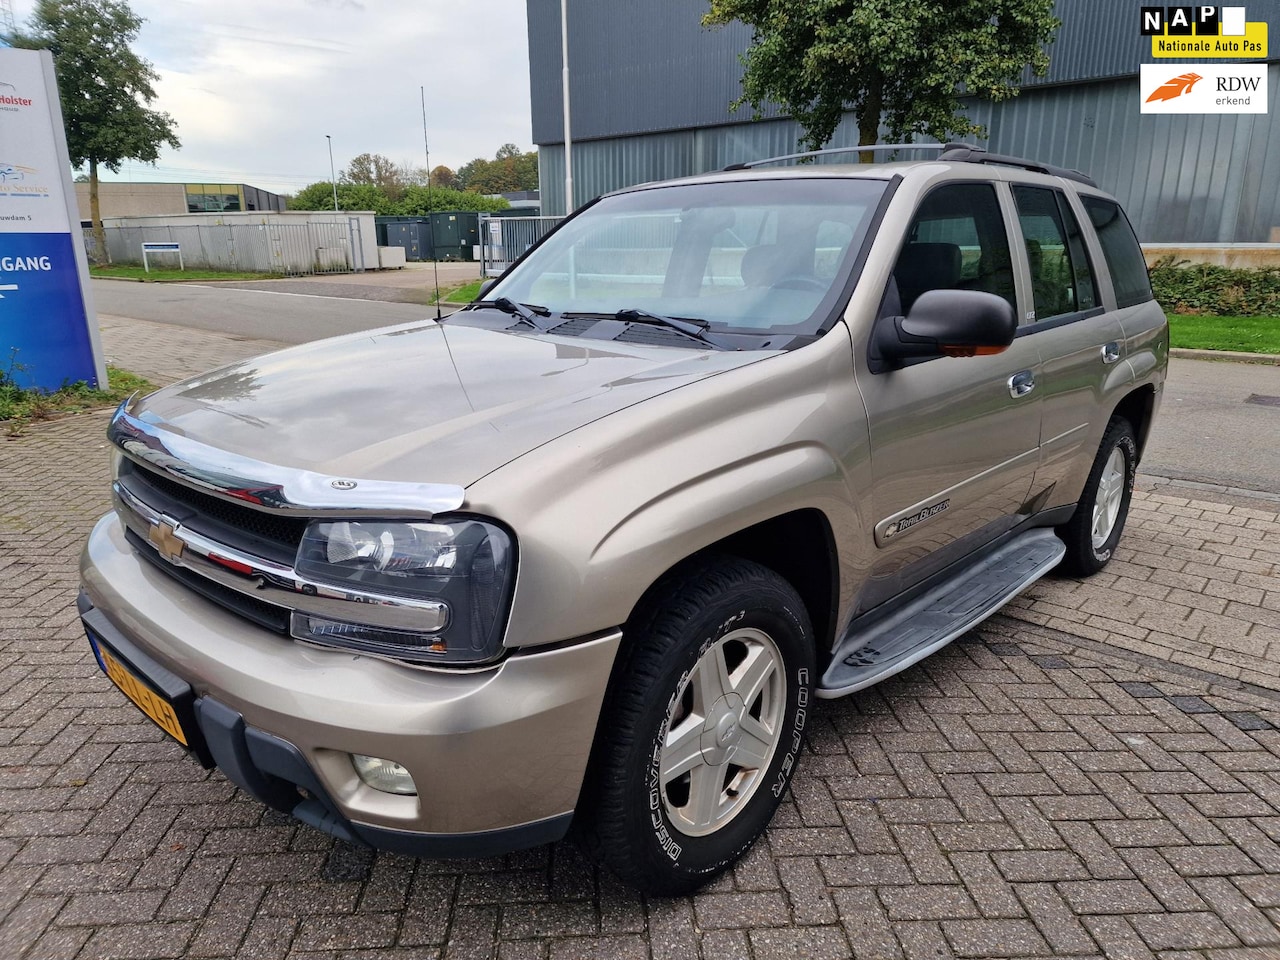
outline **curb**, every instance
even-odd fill
[[[289,278],[284,276],[276,277],[259,277],[252,280],[244,280],[236,278],[199,279],[193,278],[155,278],[157,279],[96,275],[90,274],[90,279],[129,283],[186,284],[209,284],[232,283],[264,282]]]
[[[1254,499],[1280,503],[1280,493],[1235,487],[1213,483],[1168,477],[1155,474],[1149,474],[1139,470],[1137,478],[1149,481],[1152,486],[1171,487],[1192,492],[1217,493],[1239,498]]]
[[[1226,351],[1180,348],[1170,348],[1169,353],[1170,357],[1186,359],[1247,363],[1263,365],[1280,365],[1280,355],[1231,351]]]

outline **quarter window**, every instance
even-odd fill
[[[1092,309],[1097,306],[1096,286],[1078,222],[1060,190],[1015,186],[1013,190],[1030,268],[1035,315],[1034,320],[1045,320]]]
[[[1118,307],[1122,308],[1149,301],[1154,298],[1144,256],[1130,223],[1119,206],[1114,202],[1091,196],[1082,196],[1081,200],[1097,233],[1108,268],[1111,274]]]

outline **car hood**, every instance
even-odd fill
[[[160,390],[133,408],[132,413],[169,431],[247,458],[342,477],[467,485],[529,451],[586,424],[648,398],[768,356],[764,351],[736,352],[636,345],[563,336],[535,335],[428,321],[397,326],[308,344],[238,363]]]

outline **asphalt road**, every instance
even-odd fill
[[[1162,408],[1142,463],[1145,474],[1280,494],[1280,407],[1245,403],[1250,395],[1280,397],[1280,367],[1173,359]],[[146,284],[96,280],[92,282],[97,308],[101,313],[179,325],[247,337],[298,343],[430,316],[432,308],[412,304],[191,284]]]
[[[95,305],[99,313],[209,330],[249,338],[297,343],[424,318],[433,314],[435,309],[420,305],[235,288],[212,284],[148,284],[99,279],[92,282]]]
[[[1173,359],[1160,411],[1142,463],[1143,473],[1280,494],[1280,407],[1246,402],[1251,395],[1280,398],[1280,366]]]

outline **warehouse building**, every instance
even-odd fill
[[[1280,39],[1271,37],[1268,73],[1273,112],[1262,115],[1141,115],[1138,64],[1153,62],[1150,37],[1141,37],[1140,4],[1107,0],[1058,0],[1056,12],[1062,23],[1046,77],[1026,80],[1019,96],[999,104],[976,100],[965,102],[970,116],[987,127],[986,149],[1083,170],[1121,199],[1146,243],[1280,242],[1280,128],[1273,105],[1280,92]],[[750,45],[751,30],[741,25],[709,30],[700,25],[707,0],[663,0],[651,5],[623,0],[570,0],[569,38],[575,207],[602,193],[636,183],[700,173],[743,161],[796,152],[800,127],[774,107],[753,122],[749,106],[732,113],[728,106],[740,94],[741,54]],[[533,139],[538,146],[543,213],[565,212],[559,0],[527,0]],[[1280,27],[1280,0],[1253,0],[1247,4],[1248,21],[1268,21],[1274,34]],[[856,125],[849,115],[828,146],[856,145]],[[1168,65],[1195,61],[1159,60]]]
[[[103,218],[172,215],[186,213],[216,213],[262,211],[283,212],[286,208],[285,197],[246,184],[212,184],[99,181],[100,214]],[[75,186],[80,218],[85,221],[90,219],[89,182],[77,182]]]

